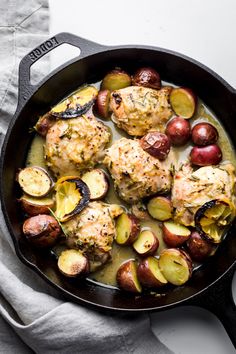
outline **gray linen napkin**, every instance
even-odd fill
[[[37,353],[94,353],[98,352],[107,353],[154,353],[166,354],[171,353],[155,336],[152,332],[148,315],[122,315],[110,316],[69,302],[65,302],[61,299],[59,294],[19,261],[15,254],[12,242],[4,221],[2,213],[0,213],[0,352],[5,354]],[[48,7],[47,0],[0,0],[0,7],[0,137],[2,141],[9,122],[16,108],[17,100],[17,75],[20,58],[48,37]],[[40,78],[47,70],[47,61],[41,60],[41,66],[36,75]]]

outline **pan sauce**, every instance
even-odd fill
[[[102,285],[105,284],[111,286],[116,286],[116,273],[121,263],[129,259],[134,258],[138,259],[137,254],[133,251],[132,247],[124,247],[118,246],[115,242],[112,251],[112,261],[103,266],[102,269],[90,274],[90,279],[94,280]],[[236,168],[236,155],[228,136],[227,135],[222,126],[213,113],[199,100],[198,106],[198,110],[190,121],[191,126],[202,121],[212,123],[218,131],[219,135],[218,143],[222,150],[223,154],[223,161],[230,161]],[[47,169],[44,159],[44,145],[45,139],[38,135],[36,135],[32,142],[27,158],[26,163],[27,166],[37,165]],[[141,229],[151,229],[155,233],[159,240],[160,244],[156,254],[157,256],[166,247],[162,239],[162,232],[160,226],[161,223],[155,220],[145,220],[141,222]],[[176,161],[176,166],[187,159],[193,145],[189,143],[187,145],[178,148],[172,147],[172,152],[174,156],[174,160]],[[109,191],[105,199],[106,202],[111,203],[117,203],[121,205],[126,209],[130,207],[116,195],[113,188],[113,184],[110,178],[110,186]],[[102,120],[108,126],[109,126],[112,132],[112,139],[111,143],[124,136],[129,137],[126,133],[116,127],[112,121],[108,120]],[[58,250],[62,248],[59,246]],[[197,263],[195,267],[199,266]]]

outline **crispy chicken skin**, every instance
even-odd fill
[[[55,176],[70,175],[80,175],[85,170],[93,168],[95,164],[99,162],[103,159],[106,146],[110,139],[110,135],[109,128],[92,116],[83,116],[73,119],[61,119],[55,122],[55,123],[49,130],[46,136],[45,153],[46,164],[55,175]]]
[[[175,214],[174,218],[176,222],[180,223],[186,226],[194,226],[194,215],[200,206],[207,202],[215,199],[228,200],[235,203],[235,170],[232,164],[224,164],[216,166],[208,166],[200,168],[194,172],[192,168],[189,164],[185,164],[175,173],[172,191],[172,202],[175,209]]]
[[[122,199],[131,204],[138,201],[144,197],[150,196],[158,192],[166,192],[170,190],[171,186],[171,177],[168,160],[162,161],[162,162],[145,152],[141,147],[139,141],[125,138],[122,138],[118,140],[107,150],[104,162],[111,174],[114,181],[115,187]]]
[[[110,252],[112,247],[113,241],[116,237],[116,233],[114,219],[122,213],[123,209],[119,206],[115,204],[110,205],[102,202],[90,202],[84,210],[63,224],[63,227],[67,236],[67,243],[69,247],[79,249],[87,256],[90,261],[90,270],[94,270],[101,265],[107,262],[110,258]]]
[[[111,96],[110,107],[113,113],[112,116],[112,120],[116,123],[118,127],[122,129],[132,136],[142,136],[150,130],[157,130],[163,133],[166,123],[172,114],[168,100],[171,87],[164,87],[160,90],[156,90],[149,88],[135,86],[131,86],[126,88],[114,91]]]

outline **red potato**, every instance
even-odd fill
[[[153,255],[155,253],[159,246],[159,241],[155,234],[150,230],[142,230],[133,244],[133,247],[134,249],[140,256],[145,257],[149,255]]]
[[[169,139],[166,134],[160,133],[156,131],[154,132],[150,132],[143,136],[140,140],[140,144],[143,150],[160,160],[165,160],[167,157],[169,153],[170,149],[170,143]]]
[[[109,185],[108,178],[106,174],[103,170],[99,169],[93,169],[93,170],[86,172],[81,178],[84,183],[88,186],[90,193],[90,199],[92,200],[96,200],[104,198],[108,191]]]
[[[49,247],[53,246],[56,242],[61,232],[60,226],[55,218],[49,215],[40,214],[42,215],[33,216],[25,220],[23,227],[23,232],[27,240],[32,244],[37,247],[43,248],[44,247]]]
[[[60,272],[64,275],[68,277],[77,277],[79,276],[88,274],[89,270],[89,263],[87,257],[83,255],[81,251],[80,250],[72,249],[67,249],[69,250],[62,251],[58,259],[58,268]]]
[[[192,259],[200,262],[209,256],[214,252],[215,248],[213,244],[202,238],[200,234],[196,231],[191,232],[191,236],[187,242],[188,251]]]
[[[23,195],[19,200],[21,207],[25,213],[31,216],[34,216],[40,214],[50,214],[50,209],[54,208],[55,201],[51,198],[45,198],[47,197],[41,198],[34,198],[27,195]]]
[[[151,288],[157,288],[163,286],[167,284],[167,281],[163,275],[159,267],[159,262],[157,258],[153,257],[148,257],[141,261],[141,262],[138,266],[137,272],[138,278],[141,284],[146,287]]]
[[[158,196],[149,200],[147,207],[149,213],[153,218],[158,220],[161,221],[165,221],[171,218],[172,216],[173,209],[171,201],[167,198],[162,196]]]
[[[182,146],[186,144],[190,139],[191,133],[191,127],[189,121],[181,117],[176,117],[169,121],[168,123],[165,132],[169,139],[172,145],[177,146]]]
[[[136,293],[141,293],[142,289],[141,285],[137,276],[137,265],[135,261],[136,260],[128,260],[119,267],[116,277],[118,285],[120,288],[126,291]]]
[[[172,221],[167,221],[163,223],[163,239],[166,244],[170,247],[177,247],[181,245],[185,242],[190,238],[191,232],[188,228],[182,225],[176,223]]]
[[[172,107],[172,108],[177,115],[187,119],[191,118],[194,114],[196,109],[197,103],[197,97],[194,93],[190,88],[182,87],[178,87],[180,88],[175,88],[171,90],[170,97],[170,103]]]
[[[210,145],[201,147],[196,147],[198,146],[193,147],[190,153],[190,161],[193,165],[202,166],[216,165],[220,163],[222,159],[222,152],[219,146],[215,144]]]
[[[212,125],[206,122],[201,122],[203,123],[199,123],[194,126],[191,133],[193,143],[199,146],[204,146],[213,144],[217,142],[218,138],[218,132],[216,128]]]
[[[53,126],[56,121],[55,117],[52,116],[51,113],[47,113],[38,119],[38,120],[34,128],[38,134],[44,137],[47,135],[49,129]]]
[[[132,83],[134,86],[138,86],[147,87],[154,89],[160,89],[161,87],[161,81],[160,76],[157,71],[152,68],[148,67],[144,67],[137,70],[133,77]]]
[[[138,235],[140,228],[139,222],[137,218],[133,215],[128,213],[123,213],[117,218],[116,223],[116,242],[120,245],[129,245],[133,243],[136,239]]]
[[[174,248],[168,248],[170,249],[165,249],[161,252],[159,260],[159,266],[161,271],[163,275],[166,279],[168,281],[172,284],[177,286],[182,285],[188,281],[192,274],[192,263],[191,259],[187,253],[181,250]]]
[[[109,90],[105,89],[106,90],[100,90],[98,93],[97,100],[96,98],[95,108],[100,117],[105,118],[107,118],[109,115],[109,111],[110,95],[111,95]]]
[[[121,89],[126,87],[131,86],[132,81],[130,75],[123,70],[119,68],[116,68],[108,73],[104,78],[102,81],[101,85],[101,89],[103,90],[107,90],[112,91]]]

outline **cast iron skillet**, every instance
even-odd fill
[[[29,132],[29,128],[33,126],[39,116],[49,110],[51,106],[82,84],[95,82],[102,79],[106,72],[118,65],[132,73],[137,68],[143,66],[152,66],[158,69],[162,79],[180,86],[191,87],[196,93],[215,113],[220,119],[233,142],[236,142],[236,91],[221,78],[205,66],[185,56],[161,48],[142,46],[125,46],[107,47],[75,36],[67,33],[60,33],[40,45],[22,59],[19,69],[19,97],[18,106],[7,133],[2,150],[1,161],[1,199],[3,212],[19,258],[49,283],[71,300],[100,308],[104,310],[116,310],[129,312],[167,309],[179,305],[197,305],[210,310],[220,318],[236,348],[236,309],[232,297],[231,282],[236,263],[236,244],[235,225],[231,229],[227,237],[214,256],[209,258],[200,269],[195,272],[189,282],[185,286],[169,288],[165,296],[155,296],[148,294],[137,296],[114,289],[97,285],[89,281],[73,282],[60,275],[56,268],[56,261],[47,254],[32,250],[21,236],[22,217],[15,197],[20,194],[15,182],[15,176],[18,168],[24,165],[26,155],[32,136]],[[79,57],[61,66],[41,81],[39,85],[33,86],[30,82],[30,66],[45,54],[63,43],[67,43],[80,48],[81,52]]]

